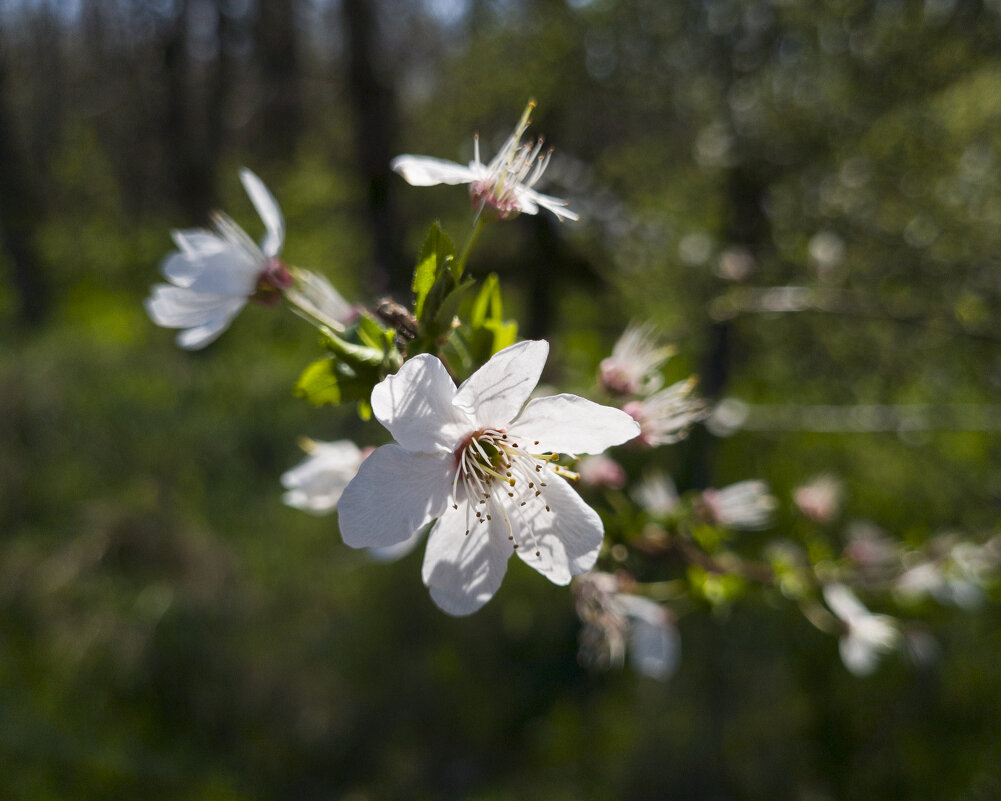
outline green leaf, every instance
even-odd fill
[[[294,396],[304,398],[312,404],[318,406],[355,401],[367,402],[377,377],[372,375],[359,375],[351,370],[348,366],[329,356],[316,361],[307,366],[297,381],[293,391]]]
[[[325,333],[325,342],[328,348],[345,363],[356,368],[377,367],[383,364],[386,354],[384,348],[357,344],[346,341],[328,329]]]
[[[419,320],[423,320],[426,301],[433,287],[447,274],[444,268],[454,256],[454,245],[451,240],[444,232],[436,220],[430,228],[420,251],[414,273],[412,287],[415,296],[414,305],[415,316]]]

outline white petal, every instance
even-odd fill
[[[615,598],[630,622],[629,637],[630,658],[635,670],[643,675],[663,681],[670,677],[676,669],[680,658],[680,638],[676,629],[661,606],[650,599],[632,595],[619,594]]]
[[[498,352],[460,386],[455,395],[454,404],[468,412],[480,427],[502,427],[507,425],[517,414],[537,384],[548,355],[549,344],[544,340],[518,342]]]
[[[454,162],[431,157],[408,155],[402,155],[393,159],[390,165],[392,169],[398,173],[409,183],[414,186],[429,186],[441,184],[453,185],[472,182],[476,177],[474,172],[470,168]]]
[[[541,494],[524,506],[506,507],[515,537],[519,545],[518,554],[523,561],[558,585],[568,584],[573,576],[587,572],[595,564],[604,534],[602,520],[577,494],[566,481],[545,469],[540,475],[546,485]]]
[[[822,591],[825,602],[834,614],[843,621],[850,623],[863,618],[870,616],[870,612],[844,584],[838,583],[832,583],[824,586]]]
[[[221,294],[241,294],[248,297],[255,290],[260,266],[246,251],[215,235],[205,234],[199,238],[197,251],[186,248],[169,254],[161,264],[161,271],[168,280],[177,286],[199,292]],[[175,232],[175,242],[178,238],[180,232]]]
[[[379,447],[362,464],[356,476],[345,489],[338,503],[339,526],[345,543],[352,547],[386,547],[402,542],[444,511],[449,495],[454,468],[451,455],[412,453],[394,444]]]
[[[317,515],[333,511],[344,489],[357,472],[362,460],[361,450],[351,440],[342,440],[335,442],[315,442],[308,457],[301,463],[281,476],[281,483],[288,490],[283,496],[283,503]]]
[[[431,532],[423,563],[422,576],[435,603],[447,613],[458,616],[472,614],[492,598],[502,582],[512,550],[503,522],[496,515],[491,522],[478,523],[469,511],[467,503],[461,503],[458,509],[449,508],[440,518]],[[470,533],[465,534],[468,525]]]
[[[379,548],[372,548],[367,551],[370,558],[377,562],[386,563],[396,561],[406,556],[414,550],[420,542],[426,532],[424,527],[416,532],[408,539],[395,545]]]
[[[222,316],[232,318],[246,303],[246,297],[237,295],[200,293],[189,289],[162,284],[152,286],[151,295],[145,301],[145,307],[153,322],[164,327],[182,328],[206,324]]]
[[[845,667],[852,673],[858,676],[865,676],[871,674],[878,665],[878,657],[874,648],[862,639],[848,634],[839,640],[839,651]]]
[[[566,219],[576,222],[580,216],[567,208],[567,201],[551,196],[542,194],[534,190],[522,187],[517,192],[517,196],[521,210],[526,213],[535,214],[540,206],[551,212],[561,221]]]
[[[421,354],[407,361],[395,375],[391,375],[374,387],[371,400],[374,415],[402,446],[410,451],[437,452],[454,451],[460,439],[474,430],[471,418],[461,409],[452,404],[456,387],[440,360],[428,354]]]
[[[538,452],[589,454],[601,453],[609,447],[623,443],[637,436],[641,430],[639,424],[628,415],[620,410],[598,404],[575,395],[562,394],[531,400],[509,429],[511,435],[534,441],[538,440],[540,444],[532,446]]]
[[[266,234],[261,246],[261,250],[267,258],[275,258],[280,252],[284,243],[285,229],[285,223],[284,218],[276,200],[258,176],[246,168],[241,168],[240,177],[244,187],[254,206],[265,225]]]
[[[197,350],[205,347],[217,339],[227,328],[233,317],[219,316],[202,325],[186,329],[177,335],[175,341],[178,346],[188,350]]]

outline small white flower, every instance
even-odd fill
[[[466,166],[451,161],[425,156],[401,155],[392,160],[391,167],[413,186],[420,186],[468,184],[472,204],[478,215],[486,209],[492,209],[498,219],[509,219],[520,213],[536,214],[540,206],[551,212],[559,219],[578,220],[578,215],[566,208],[567,201],[539,193],[533,189],[548,165],[552,150],[541,156],[543,141],[521,143],[521,139],[527,129],[534,102],[530,102],[516,128],[495,157],[486,166],[480,161],[478,136],[474,138],[474,159]]]
[[[599,381],[608,392],[619,395],[648,394],[659,389],[664,382],[660,369],[676,352],[673,347],[658,344],[653,326],[648,324],[642,325],[630,324],[613,347],[612,354],[599,364]]]
[[[580,637],[580,662],[604,668],[621,665],[624,661],[627,639],[630,659],[633,668],[643,675],[663,681],[667,680],[676,670],[680,657],[680,638],[669,613],[663,606],[647,598],[622,591],[618,577],[594,570],[576,580],[574,590],[575,604],[578,614],[584,625]]]
[[[425,353],[406,361],[400,371],[374,387],[371,398],[373,413],[397,441],[380,447],[366,460],[339,500],[339,522],[344,541],[351,547],[387,547],[402,541],[433,521],[423,565],[423,578],[438,606],[452,615],[471,614],[488,601],[499,588],[512,552],[556,584],[564,585],[595,563],[603,537],[602,522],[563,479],[555,462],[559,453],[598,453],[638,435],[639,426],[623,412],[568,394],[526,400],[537,383],[549,352],[546,341],[525,341],[498,352],[457,389],[440,360]]]
[[[824,601],[844,625],[844,631],[839,641],[839,651],[845,667],[856,676],[870,675],[876,668],[880,654],[895,651],[900,639],[900,632],[894,619],[890,616],[871,613],[844,584],[833,583],[823,586]]]
[[[656,392],[643,400],[630,401],[622,409],[641,425],[641,433],[637,440],[639,444],[649,447],[675,443],[684,438],[693,424],[705,418],[708,412],[706,403],[702,399],[691,396],[697,382],[693,377]]]
[[[283,496],[283,502],[288,505],[318,515],[330,513],[335,507],[345,487],[357,473],[358,469],[371,450],[364,451],[349,439],[332,442],[306,440],[303,447],[309,454],[304,461],[281,476],[281,483],[287,490]]]
[[[839,514],[842,489],[841,483],[834,477],[827,475],[821,475],[794,490],[793,497],[794,503],[807,518],[821,524],[830,522]]]
[[[291,274],[278,258],[284,241],[285,225],[283,216],[274,198],[257,176],[247,169],[241,169],[240,178],[267,231],[260,247],[234,222],[221,212],[214,215],[215,232],[198,229],[172,232],[178,249],[164,260],[161,270],[170,283],[155,285],[145,303],[146,310],[155,323],[164,327],[185,329],[177,336],[177,343],[185,349],[199,349],[214,341],[229,325],[251,297],[257,295],[262,302],[278,302],[278,292],[294,283]]]
[[[703,491],[701,498],[713,522],[719,525],[742,530],[756,530],[766,528],[771,524],[773,514],[777,506],[777,500],[770,494],[768,486],[763,480],[746,480],[721,489],[710,489]]]

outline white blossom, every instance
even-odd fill
[[[659,344],[653,326],[630,324],[614,345],[610,356],[601,361],[599,368],[599,381],[606,390],[618,395],[648,394],[659,389],[664,382],[660,369],[675,353],[675,348]]]
[[[647,513],[661,519],[677,511],[679,500],[678,491],[672,479],[660,472],[646,474],[640,483],[633,491],[634,498]]]
[[[734,529],[755,530],[766,528],[771,524],[773,514],[777,506],[777,501],[770,493],[768,486],[763,480],[746,480],[721,489],[709,489],[702,492],[701,499],[707,510],[710,518],[714,523]]]
[[[707,414],[707,406],[703,400],[692,395],[696,382],[693,377],[656,392],[645,399],[630,401],[622,409],[641,425],[641,435],[636,439],[638,443],[650,447],[674,443],[684,438],[693,424],[705,418]]]
[[[844,628],[839,641],[839,649],[842,660],[847,669],[855,675],[863,676],[871,674],[876,668],[880,654],[891,652],[896,649],[900,639],[900,633],[896,621],[890,616],[871,613],[858,599],[847,586],[840,583],[832,583],[824,586],[822,591],[826,604],[842,623]]]
[[[288,505],[318,515],[329,513],[333,511],[345,487],[356,474],[361,464],[372,450],[364,451],[353,442],[345,439],[333,442],[305,441],[303,447],[308,453],[307,458],[297,466],[285,472],[281,477],[281,483],[287,490],[283,495],[283,502]]]
[[[492,210],[498,219],[508,219],[520,213],[536,214],[540,206],[551,212],[560,220],[578,220],[578,215],[566,208],[567,201],[539,193],[533,188],[543,174],[549,162],[552,150],[542,155],[543,140],[520,142],[529,124],[529,116],[535,104],[530,101],[516,128],[495,157],[487,164],[481,163],[478,136],[474,138],[474,159],[466,166],[450,161],[427,156],[401,155],[392,160],[391,167],[413,186],[420,186],[468,184],[472,204],[478,215],[486,209]]]
[[[830,522],[839,514],[842,490],[841,482],[829,475],[822,475],[816,477],[809,482],[795,489],[793,495],[794,503],[805,516],[814,521],[821,524]]]
[[[339,500],[339,521],[343,539],[351,547],[386,547],[401,542],[433,521],[421,572],[435,602],[453,616],[473,613],[490,599],[499,587],[512,552],[558,585],[593,567],[603,539],[602,522],[562,477],[557,454],[600,453],[637,435],[640,427],[623,412],[568,394],[526,400],[538,381],[549,351],[546,341],[526,341],[501,350],[457,389],[441,361],[427,354],[417,355],[372,390],[371,402],[374,415],[397,441],[377,449],[364,463]]]
[[[584,625],[580,635],[580,659],[583,664],[605,668],[623,665],[627,648],[632,666],[640,674],[663,681],[668,679],[675,671],[680,659],[680,638],[669,613],[663,606],[648,598],[622,591],[621,583],[616,576],[598,571],[592,571],[577,579],[574,588],[575,607]]]
[[[170,283],[155,285],[145,303],[146,310],[155,323],[164,327],[185,329],[177,336],[177,343],[185,349],[199,349],[211,343],[225,330],[251,297],[257,295],[263,302],[277,301],[279,291],[292,285],[293,277],[278,257],[284,241],[285,223],[277,202],[258,177],[248,169],[241,169],[240,177],[246,191],[265,225],[266,232],[260,247],[227,215],[217,212],[214,216],[215,231],[196,229],[172,232],[177,249],[164,260],[161,270]]]

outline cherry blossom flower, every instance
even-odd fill
[[[260,247],[227,215],[217,212],[214,216],[215,231],[196,229],[172,232],[178,249],[164,260],[161,270],[170,283],[155,285],[144,306],[152,320],[160,326],[184,329],[177,337],[177,344],[186,349],[199,349],[211,343],[225,330],[251,298],[268,306],[277,302],[281,291],[293,285],[294,279],[288,268],[278,259],[284,241],[285,225],[283,216],[274,198],[259,178],[251,170],[241,169],[240,178],[247,193],[265,225],[266,232]]]
[[[523,213],[535,215],[541,206],[554,214],[560,221],[567,219],[577,221],[578,215],[566,208],[567,201],[539,193],[533,189],[548,165],[552,150],[541,156],[544,140],[520,142],[529,124],[529,118],[535,103],[530,101],[514,131],[494,158],[486,166],[481,162],[478,136],[474,138],[474,159],[466,166],[450,161],[427,156],[401,155],[392,160],[391,167],[413,186],[421,186],[469,184],[469,191],[472,205],[478,215],[485,210],[491,210],[498,220],[508,219]]]
[[[371,453],[372,449],[361,450],[354,442],[345,439],[332,442],[305,440],[302,445],[309,455],[304,461],[281,476],[281,483],[287,490],[283,496],[283,502],[288,505],[318,515],[326,514],[333,511],[344,489],[357,472],[364,459]]]
[[[622,409],[641,425],[641,433],[637,440],[639,444],[649,447],[675,443],[684,438],[693,424],[705,418],[708,412],[706,401],[691,396],[696,382],[693,377],[656,392],[645,399],[630,401]]]
[[[575,609],[584,625],[581,631],[579,658],[584,665],[604,668],[623,665],[627,648],[632,666],[640,674],[663,681],[667,680],[676,670],[680,656],[680,638],[669,612],[660,604],[647,598],[622,591],[622,583],[617,576],[599,571],[592,571],[578,578],[574,584]]]
[[[437,605],[452,615],[469,615],[488,601],[499,588],[512,552],[556,584],[563,585],[593,566],[603,539],[603,523],[560,475],[567,472],[555,463],[560,453],[598,453],[638,435],[639,426],[621,411],[566,394],[526,400],[537,383],[549,352],[546,341],[525,341],[501,350],[457,388],[439,359],[426,354],[416,356],[374,388],[371,398],[372,412],[397,441],[376,449],[346,488],[338,504],[342,539],[351,547],[385,547],[401,542],[433,521],[423,563],[423,579]]]
[[[657,518],[663,518],[674,513],[677,509],[679,504],[679,497],[676,486],[671,478],[659,472],[646,474],[640,483],[633,491],[634,498],[646,512]]]
[[[830,522],[839,514],[842,490],[841,483],[833,476],[821,475],[794,490],[793,497],[794,503],[807,518],[822,524]]]
[[[746,480],[721,489],[708,489],[702,492],[701,499],[711,521],[718,525],[744,530],[755,530],[767,528],[771,523],[773,513],[777,506],[777,500],[770,494],[768,486],[763,480]]]
[[[826,604],[843,624],[843,631],[839,643],[839,651],[845,667],[856,676],[870,675],[876,668],[880,654],[895,651],[900,639],[900,633],[896,621],[890,616],[871,613],[845,584],[832,583],[824,586],[822,592]]]
[[[654,326],[630,324],[613,347],[612,354],[599,364],[599,381],[608,392],[617,395],[649,394],[661,388],[664,379],[659,369],[675,354],[675,348],[657,343]]]

